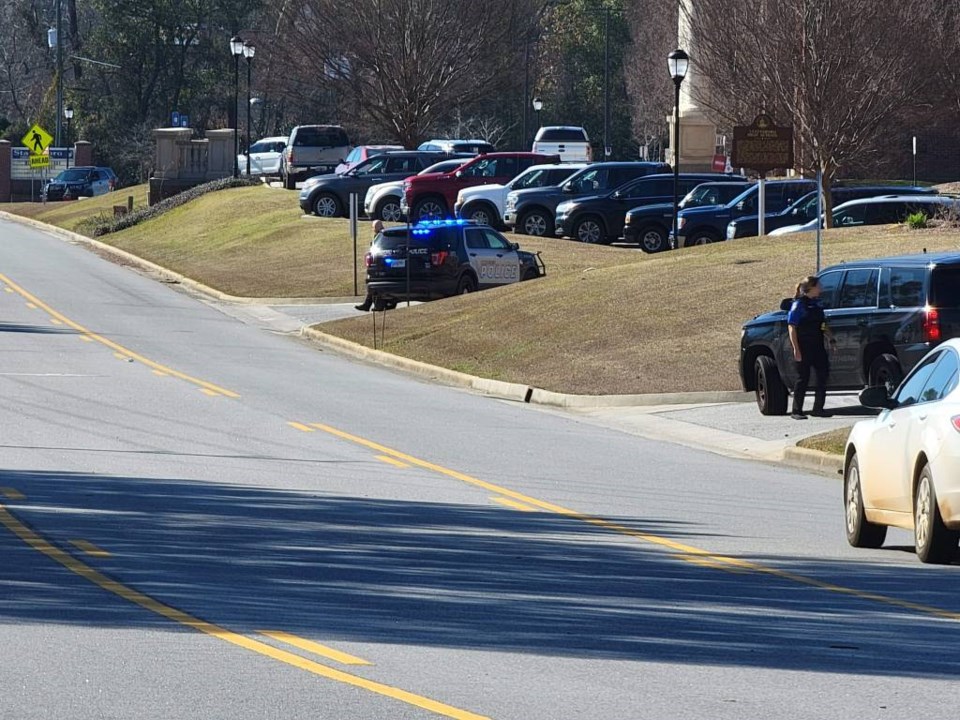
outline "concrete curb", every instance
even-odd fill
[[[597,409],[601,408],[739,402],[751,402],[754,394],[735,391],[664,393],[632,395],[578,395],[558,393],[520,384],[477,377],[381,351],[304,326],[301,330],[301,334],[332,350],[348,356],[403,371],[421,378],[439,381],[452,386],[470,389],[488,396],[540,405],[571,409]],[[70,242],[85,245],[156,274],[168,282],[174,282],[216,300],[242,305],[255,305],[334,304],[338,302],[353,302],[355,298],[252,298],[232,296],[123,250],[74,232],[36,220],[0,211],[0,218],[32,227],[58,236]]]
[[[798,447],[788,447],[783,450],[783,463],[802,469],[813,471],[830,477],[837,478],[842,476],[844,460],[842,456],[821,451]]]

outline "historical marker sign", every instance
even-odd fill
[[[794,166],[793,126],[777,126],[767,114],[759,114],[750,126],[734,126],[732,153],[732,166],[746,168],[763,173],[779,168],[788,169]]]

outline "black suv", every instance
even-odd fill
[[[520,234],[551,237],[555,234],[555,214],[557,206],[563,201],[614,190],[630,181],[650,174],[671,172],[670,166],[662,163],[646,162],[605,162],[591,165],[577,172],[561,185],[542,188],[514,191],[507,194],[504,223]]]
[[[449,156],[440,152],[404,151],[393,151],[373,156],[341,174],[331,174],[316,176],[307,180],[303,185],[299,198],[300,206],[304,213],[311,213],[323,217],[349,217],[349,195],[355,193],[359,196],[359,212],[363,212],[363,203],[368,189],[373,185],[394,181],[401,181],[418,173],[425,168]]]
[[[945,339],[960,336],[960,253],[945,253],[902,256],[850,262],[828,268],[819,274],[828,325],[837,341],[836,351],[832,356],[827,390],[856,390],[868,385],[887,385],[892,392],[907,372],[934,346]],[[757,316],[743,326],[740,357],[740,373],[743,389],[755,392],[759,410],[766,415],[784,414],[787,410],[788,392],[796,383],[796,368],[788,335],[787,315],[792,299],[785,299],[778,311]]]
[[[833,208],[851,200],[886,195],[931,195],[936,193],[935,189],[922,187],[887,185],[853,185],[849,186],[836,184],[830,190]],[[765,214],[765,233],[789,225],[804,224],[816,218],[818,205],[817,192],[813,191],[803,196],[792,205],[784,210]],[[758,215],[749,215],[734,219],[727,225],[726,240],[756,236],[759,230]]]
[[[624,237],[627,242],[638,244],[644,252],[655,253],[670,249],[668,237],[672,230],[674,206],[672,202],[640,206],[629,211],[625,218]],[[686,194],[679,203],[679,210],[692,208],[725,205],[746,190],[754,182],[738,176],[723,176],[725,180],[700,183]]]
[[[446,220],[433,223],[421,223],[413,226],[409,235],[405,226],[386,229],[378,234],[365,258],[367,290],[373,297],[378,308],[390,307],[402,300],[428,300],[473,292],[482,289],[538,278],[545,274],[545,269],[538,255],[522,251],[493,228],[463,220]]]

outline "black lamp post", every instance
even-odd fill
[[[233,119],[234,141],[234,170],[233,174],[234,178],[239,178],[239,166],[238,155],[239,151],[238,132],[239,81],[239,59],[243,53],[244,41],[239,36],[235,36],[230,39],[230,49],[235,61],[235,88],[232,117]]]
[[[70,150],[71,128],[71,124],[74,113],[73,109],[70,105],[64,108],[64,116],[67,122],[66,135],[66,143],[67,148],[66,163],[66,167],[70,168]]]
[[[247,61],[247,101],[246,106],[247,110],[246,127],[247,138],[246,157],[246,172],[248,179],[251,174],[251,166],[250,149],[252,142],[251,101],[251,88],[252,64],[255,53],[255,46],[247,41],[243,46],[243,54]]]
[[[536,120],[538,132],[541,127],[540,113],[543,107],[543,103],[542,99],[538,96],[533,99],[532,104],[533,108],[536,113]]]
[[[673,153],[674,184],[673,189],[674,198],[673,219],[673,235],[672,248],[678,247],[679,240],[678,229],[679,197],[679,171],[680,149],[680,110],[679,106],[681,85],[687,73],[689,66],[689,57],[686,52],[681,49],[677,49],[668,55],[668,68],[675,85],[675,113]]]

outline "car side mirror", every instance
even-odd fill
[[[738,211],[743,211],[745,206],[745,203],[746,202],[742,201],[738,203],[736,207]]]
[[[455,175],[457,178],[461,178],[463,177],[463,173],[461,170],[457,170],[455,174]]]
[[[573,188],[572,184],[568,183],[562,186],[562,191],[565,193],[571,193],[573,192]]]
[[[867,408],[876,409],[893,409],[897,407],[897,402],[891,398],[886,385],[870,386],[861,391],[858,398],[861,405]]]
[[[794,299],[792,298],[784,298],[780,304],[780,310],[784,311],[788,311],[791,309]]]
[[[620,191],[616,191],[614,192],[613,192],[611,197],[616,200],[620,201],[623,197]]]
[[[519,251],[520,247],[519,243],[511,243],[510,246],[511,247],[513,251]]]

